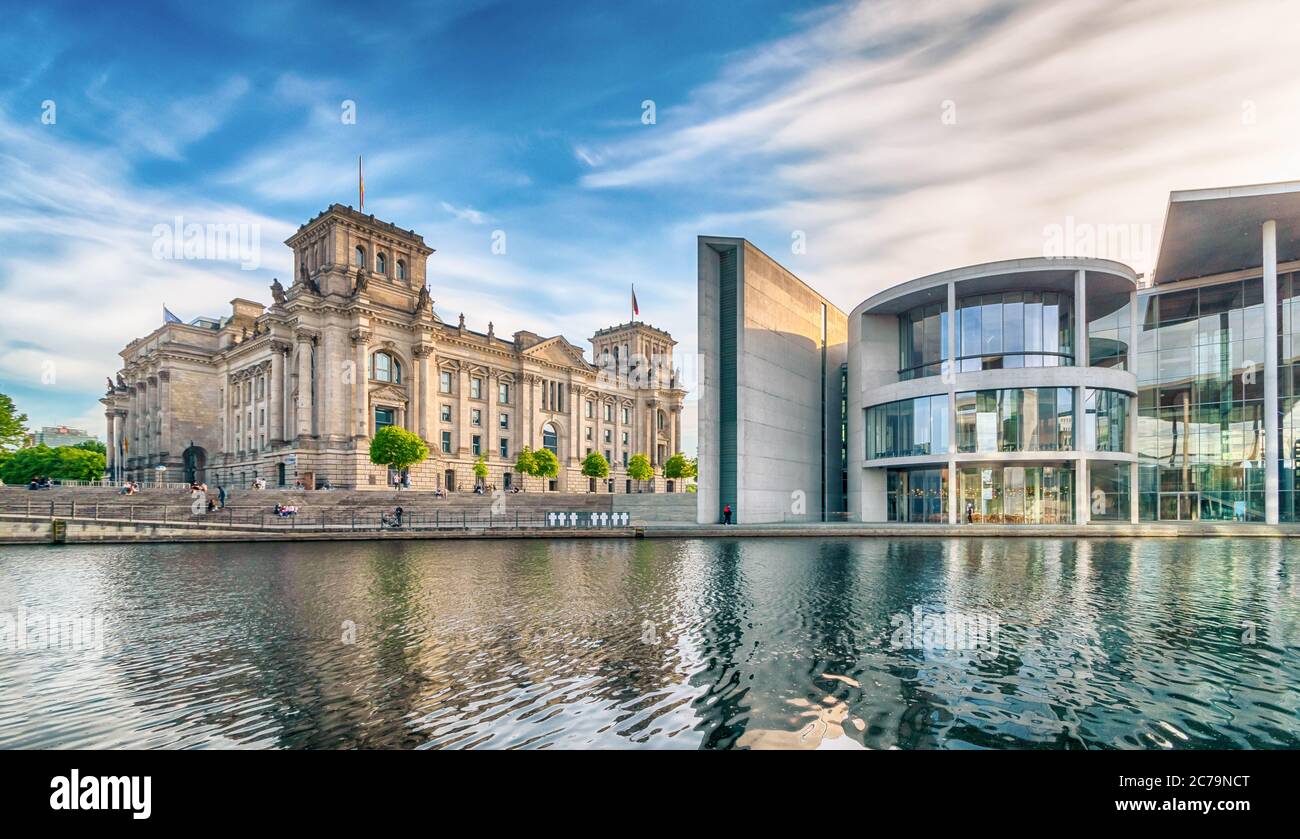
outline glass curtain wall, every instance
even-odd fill
[[[1279,315],[1278,381],[1279,417],[1279,516],[1281,521],[1300,521],[1300,490],[1296,481],[1297,462],[1300,458],[1300,274],[1285,274],[1278,277]]]
[[[1100,451],[1121,452],[1125,450],[1129,396],[1122,392],[1103,389],[1087,389],[1085,399],[1085,449],[1089,451]]]
[[[1088,326],[1089,348],[1089,366],[1100,367],[1110,367],[1122,370],[1129,370],[1129,344],[1131,340],[1131,307],[1129,302],[1125,302],[1121,307],[1103,316],[1089,321]]]
[[[900,358],[899,363],[899,379],[905,380],[942,374],[942,364],[948,354],[948,339],[947,332],[948,316],[945,303],[935,303],[922,307],[918,307],[899,315]]]
[[[920,469],[887,469],[887,520],[893,522],[913,522],[946,523],[948,515],[948,470],[944,468],[924,468]]]
[[[928,455],[946,455],[948,450],[949,405],[947,393],[873,406],[866,410],[866,459]]]
[[[1073,297],[1068,294],[1026,291],[988,294],[963,298],[958,302],[957,323],[959,368],[961,372],[1007,368],[1066,366],[1073,365]]]
[[[1071,523],[1074,518],[1073,467],[1057,465],[998,465],[963,465],[958,471],[960,506],[959,510],[960,520],[969,523],[1040,524]]]
[[[1130,517],[1130,468],[1128,463],[1115,463],[1095,461],[1089,461],[1088,466],[1090,515],[1090,519],[1096,521],[1128,521]]]
[[[1263,521],[1264,511],[1264,421],[1263,388],[1264,330],[1262,282],[1258,278],[1138,297],[1139,338],[1136,371],[1139,388],[1138,446],[1140,515],[1143,520],[1193,520]]]
[[[1064,451],[1073,449],[1073,390],[1069,388],[1029,388],[961,392],[956,395],[956,431],[958,452]]]

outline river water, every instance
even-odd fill
[[[0,747],[485,748],[1126,748],[1155,749],[1300,747],[1300,558],[1284,539],[808,539],[423,541],[34,547],[0,547]]]

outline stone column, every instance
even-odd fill
[[[114,455],[114,480],[119,483],[123,478],[125,470],[125,464],[121,457],[121,451],[122,437],[124,428],[125,412],[117,409],[113,414],[113,433]]]
[[[275,447],[283,446],[284,441],[283,386],[284,374],[284,353],[286,346],[282,342],[272,341],[270,345],[271,353],[271,369],[267,395],[268,430],[270,446]]]
[[[531,374],[524,374],[522,378],[524,390],[521,396],[521,408],[524,415],[520,424],[524,438],[521,442],[520,451],[524,447],[531,447],[535,438],[537,403],[537,388],[538,378]]]
[[[171,458],[178,454],[172,447],[171,402],[170,387],[170,371],[163,370],[158,372],[159,390],[159,405],[158,418],[160,429],[160,435],[159,444],[160,454],[164,454]]]
[[[469,442],[472,429],[470,424],[468,395],[469,383],[469,366],[462,362],[459,367],[455,397],[456,401],[457,431],[454,450],[455,454],[461,457],[467,456],[469,451]]]
[[[115,413],[111,410],[105,412],[107,449],[106,456],[106,471],[109,476],[115,476],[116,445],[115,424]]]
[[[358,328],[353,330],[350,336],[353,348],[354,379],[353,384],[353,417],[351,435],[356,441],[370,436],[370,412],[368,400],[368,387],[369,375],[367,370],[369,333],[367,330]]]
[[[143,379],[136,384],[136,428],[137,438],[135,442],[138,449],[137,453],[142,467],[147,466],[147,460],[150,447],[149,443],[150,429],[149,396],[147,380]]]
[[[415,360],[415,371],[416,377],[413,383],[411,398],[418,417],[417,432],[422,440],[429,441],[428,431],[430,408],[428,396],[429,392],[429,380],[430,360],[433,350],[432,345],[420,344],[413,349]]]
[[[314,433],[313,414],[313,377],[312,352],[316,335],[306,330],[299,330],[295,335],[298,356],[297,361],[298,370],[296,412],[296,433],[299,438],[309,437]]]
[[[1276,220],[1268,220],[1262,225],[1264,320],[1264,407],[1265,445],[1264,450],[1265,466],[1265,520],[1267,524],[1277,524],[1279,520],[1279,470],[1278,333],[1277,308],[1278,304],[1277,269]]]

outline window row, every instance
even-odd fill
[[[373,270],[379,274],[384,275],[388,274],[388,256],[382,252],[375,252]],[[359,268],[364,268],[368,267],[366,248],[360,245],[354,247],[353,260],[353,266]],[[405,281],[409,278],[405,260],[398,258],[395,262],[395,278],[401,281]]]
[[[1048,292],[1005,292],[961,299],[958,304],[957,327],[961,371],[1031,367],[1067,366],[1073,364],[1073,299],[1071,295]]]

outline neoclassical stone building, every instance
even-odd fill
[[[672,361],[674,342],[669,333],[637,321],[599,330],[591,339],[594,363],[565,338],[520,331],[507,338],[467,328],[462,314],[456,324],[444,323],[435,311],[426,282],[426,261],[433,251],[418,234],[335,203],[285,241],[294,252],[295,280],[287,290],[275,281],[272,306],[235,298],[229,317],[168,323],[123,348],[123,366],[103,399],[108,425],[110,475],[121,477],[246,485],[259,476],[271,484],[384,489],[389,476],[368,459],[369,439],[378,427],[396,424],[420,435],[429,444],[430,459],[411,470],[412,487],[472,490],[474,464],[482,454],[490,471],[485,483],[507,489],[522,480],[512,467],[521,447],[548,448],[558,456],[562,471],[545,489],[587,492],[595,484],[580,474],[580,462],[589,451],[601,451],[611,463],[611,478],[594,488],[602,492],[637,491],[625,468],[629,457],[644,452],[658,469],[679,448],[683,391],[678,385]],[[667,490],[666,480],[657,473],[653,490]],[[528,490],[542,489],[537,479],[528,479]]]

